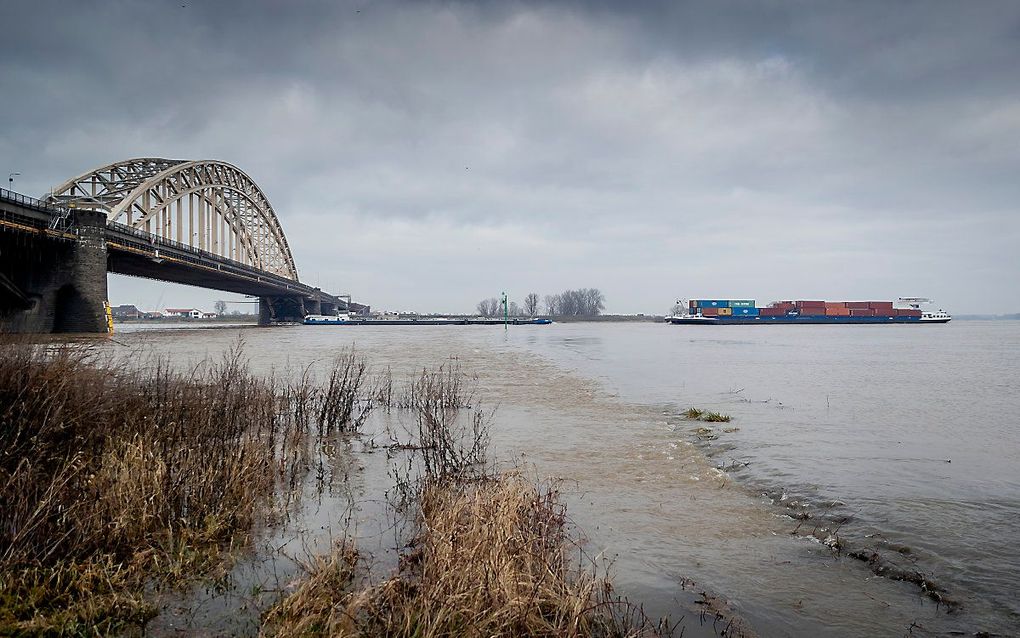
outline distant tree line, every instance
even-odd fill
[[[558,294],[544,296],[544,308],[546,316],[599,316],[605,308],[605,297],[599,289],[593,288],[567,290]],[[507,302],[507,315],[513,317],[525,316],[529,317],[538,316],[540,308],[539,295],[533,292],[526,296],[522,306],[512,300]],[[500,298],[492,297],[478,302],[476,309],[479,315],[486,317],[501,317],[505,313]]]

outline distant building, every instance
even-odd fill
[[[193,308],[188,308],[184,309],[178,308],[165,308],[165,316],[171,317],[197,319],[202,318],[203,314],[201,310]]]
[[[111,308],[111,314],[114,319],[138,319],[144,314],[138,310],[136,306],[132,305],[120,305]]]
[[[147,319],[162,319],[164,316],[162,312],[156,311],[152,311],[150,312],[146,312],[142,313],[142,318]]]

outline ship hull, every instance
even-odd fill
[[[690,318],[678,317],[670,318],[669,322],[676,325],[796,325],[813,324],[817,325],[832,324],[844,325],[849,324],[922,324],[947,323],[950,319],[922,319],[918,317],[890,316],[875,317],[855,316],[786,315],[766,316],[757,315],[755,316],[725,316]]]
[[[334,325],[357,326],[365,325],[374,326],[402,326],[467,325],[518,325],[547,325],[553,322],[547,319],[533,319],[511,318],[505,321],[501,319],[405,319],[349,319],[326,317],[306,317],[303,322],[306,325]]]

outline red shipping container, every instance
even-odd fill
[[[775,308],[784,310],[790,310],[795,308],[795,305],[791,302],[779,302],[772,304],[771,308]]]
[[[922,311],[918,309],[895,309],[896,316],[915,317],[921,317]]]
[[[859,309],[855,308],[850,310],[850,316],[875,317],[877,312],[873,309]]]
[[[869,308],[877,310],[886,311],[890,311],[894,308],[892,302],[882,301],[873,301],[869,303]]]
[[[846,306],[851,309],[866,309],[870,308],[869,302],[846,302]]]
[[[719,312],[719,308],[705,307],[706,308],[701,308],[701,312],[703,316],[718,316]]]
[[[796,302],[797,307],[812,306],[819,306],[824,307],[826,302],[821,300],[817,301],[811,300],[809,301],[801,300]]]
[[[787,309],[774,307],[768,308],[761,308],[758,313],[762,316],[781,316],[787,314]]]
[[[848,308],[842,306],[838,306],[831,307],[827,306],[825,310],[826,316],[850,316],[851,310]]]
[[[846,302],[825,302],[824,304],[826,308],[846,308]]]

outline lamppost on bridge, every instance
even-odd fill
[[[14,178],[15,176],[19,176],[22,174],[19,172],[13,172],[9,173],[9,190],[13,190],[13,186]]]

